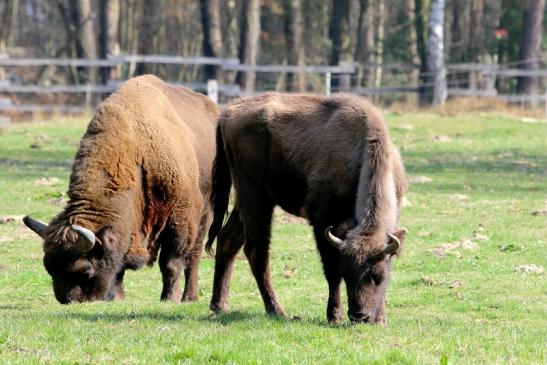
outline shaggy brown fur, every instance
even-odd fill
[[[53,278],[55,297],[61,302],[102,300],[123,297],[123,274],[126,268],[137,269],[146,264],[152,264],[160,250],[160,266],[164,283],[161,298],[176,301],[181,299],[179,281],[181,270],[185,268],[186,283],[183,300],[194,300],[198,298],[197,271],[201,250],[201,241],[210,220],[211,169],[214,152],[214,135],[219,113],[217,106],[205,96],[184,88],[169,85],[152,75],[145,75],[127,81],[100,105],[81,141],[73,167],[68,194],[70,199],[66,207],[40,235],[44,238],[44,265]],[[72,223],[94,231],[98,242],[89,253],[78,252],[75,246],[77,235],[71,228]]]
[[[211,308],[218,312],[226,310],[229,280],[234,256],[243,244],[268,312],[280,315],[284,313],[271,286],[268,264],[268,250],[273,206],[278,205],[290,213],[307,218],[312,225],[329,287],[327,318],[335,322],[342,319],[339,289],[342,278],[346,281],[348,291],[349,315],[353,321],[385,322],[384,301],[389,274],[391,256],[397,252],[388,252],[389,233],[403,241],[405,234],[398,226],[402,197],[406,188],[403,166],[398,152],[392,143],[381,114],[363,98],[344,94],[328,97],[313,95],[288,95],[271,93],[256,97],[242,98],[228,106],[221,116],[217,133],[217,155],[213,175],[213,199],[215,215],[206,248],[210,252],[213,241],[218,234],[214,285]],[[221,228],[227,206],[232,177],[237,195],[235,207],[225,225]],[[337,233],[345,238],[341,246],[334,248],[323,234],[328,226],[334,226]]]

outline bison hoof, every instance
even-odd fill
[[[182,298],[182,302],[195,302],[199,301],[199,295],[197,294],[187,294],[185,293]]]
[[[209,307],[212,312],[216,314],[222,314],[228,312],[229,308],[229,305],[226,303],[211,303]]]

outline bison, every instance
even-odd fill
[[[399,254],[406,232],[398,224],[406,181],[400,155],[392,143],[381,114],[362,97],[340,94],[329,97],[303,94],[296,95],[268,93],[257,97],[245,97],[231,103],[221,115],[216,133],[217,155],[214,165],[212,203],[214,207],[214,219],[209,231],[206,251],[211,254],[213,241],[218,235],[213,290],[210,309],[218,313],[228,310],[227,298],[234,257],[243,245],[267,312],[284,317],[284,311],[277,299],[271,283],[268,263],[272,214],[275,205],[294,215],[306,218],[312,227],[329,289],[326,319],[337,322],[343,319],[340,291],[341,279],[346,282],[350,320],[356,322],[385,323],[385,295],[390,275],[391,257]],[[236,191],[235,205],[226,223],[222,225],[227,209],[232,180]]]
[[[159,253],[159,264],[163,279],[161,299],[175,301],[192,301],[198,299],[197,277],[202,241],[209,225],[212,211],[209,201],[211,190],[211,172],[215,149],[215,133],[219,112],[215,104],[205,96],[184,88],[170,85],[151,75],[145,75],[127,81],[101,104],[88,126],[75,157],[68,192],[69,201],[63,211],[47,225],[27,216],[23,222],[44,240],[44,266],[52,278],[55,297],[61,303],[107,300],[124,297],[123,277],[126,269],[137,269],[147,264],[152,265]],[[184,294],[180,293],[179,277],[183,268],[185,277]]]

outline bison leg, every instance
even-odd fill
[[[322,261],[324,270],[324,274],[329,286],[329,294],[327,306],[327,320],[330,322],[338,322],[342,321],[344,317],[340,296],[340,286],[342,278],[339,268],[339,254],[336,248],[326,241],[324,234],[324,229],[319,229],[314,226],[314,233],[317,245]]]
[[[174,302],[180,302],[181,298],[180,285],[180,276],[185,263],[185,258],[181,251],[183,246],[181,235],[177,234],[172,228],[168,227],[161,234],[160,239],[161,249],[159,257],[159,265],[163,280],[163,288],[161,296],[161,300],[168,300]]]
[[[278,301],[274,290],[271,284],[271,277],[269,267],[269,251],[271,228],[271,223],[274,205],[265,198],[267,196],[266,192],[257,192],[254,194],[250,194],[251,199],[244,201],[241,198],[240,211],[240,215],[244,223],[245,231],[245,242],[244,251],[247,258],[256,281],[264,303],[266,311],[271,314],[284,317],[284,310]]]
[[[236,255],[242,246],[244,241],[243,232],[243,227],[241,223],[237,209],[233,209],[229,217],[227,222],[223,227],[218,236],[215,260],[215,267],[213,288],[213,292],[210,305],[210,309],[216,313],[226,312],[229,308],[227,299],[228,299],[230,280]]]
[[[125,270],[121,270],[116,276],[115,288],[116,292],[115,295],[115,299],[118,299],[123,300],[125,297],[125,292],[123,280],[124,276]]]
[[[198,271],[201,254],[202,246],[201,239],[203,239],[203,235],[200,235],[199,240],[195,244],[190,253],[186,257],[186,264],[184,268],[185,283],[184,290],[182,297],[183,302],[199,301],[198,276]]]

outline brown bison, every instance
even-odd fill
[[[402,197],[407,187],[400,155],[392,143],[381,114],[362,97],[340,94],[330,97],[311,95],[289,95],[271,93],[260,96],[242,98],[234,102],[222,113],[217,130],[217,155],[214,166],[212,202],[214,206],[214,220],[210,229],[206,250],[210,254],[213,241],[218,235],[212,300],[210,306],[213,311],[222,312],[228,309],[227,299],[230,277],[235,256],[242,244],[268,313],[285,316],[271,285],[268,263],[272,213],[274,206],[278,205],[289,213],[308,219],[313,229],[329,289],[327,315],[328,321],[341,321],[343,316],[339,290],[342,278],[346,282],[349,306],[348,315],[353,322],[385,323],[385,293],[389,279],[391,258],[399,253],[406,231],[398,226]],[[236,196],[234,209],[223,227],[222,222],[227,209],[232,179],[235,186]]]
[[[214,155],[214,135],[219,113],[217,106],[206,97],[184,88],[169,85],[154,76],[146,75],[129,80],[99,106],[82,139],[75,159],[68,192],[69,200],[64,210],[47,225],[26,216],[24,223],[44,240],[44,266],[53,279],[54,296],[62,303],[107,300],[124,297],[123,278],[126,269],[136,269],[154,262],[159,252],[159,264],[163,279],[162,299],[181,301],[179,278],[184,267],[185,285],[182,300],[198,300],[197,278],[202,240],[210,221],[211,209],[209,202],[211,187],[211,172]]]

